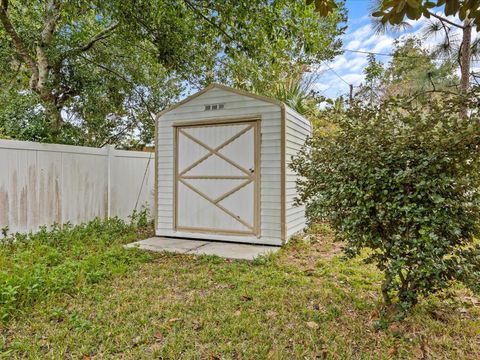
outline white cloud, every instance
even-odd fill
[[[311,86],[312,90],[313,90],[322,92],[328,89],[329,89],[330,85],[329,85],[325,83],[315,83]]]
[[[361,73],[348,73],[350,74],[343,75],[342,78],[349,83],[354,85],[359,85],[364,79],[364,75]]]
[[[346,56],[342,55],[336,58],[333,63],[329,64],[330,68],[332,68],[336,70],[340,70],[344,68],[346,66],[347,62]]]
[[[394,40],[395,39],[387,37],[378,42],[376,44],[371,51],[374,52],[381,52],[387,49],[391,49],[393,44]]]
[[[345,36],[344,35],[344,40],[356,40],[360,41],[368,38],[371,34],[372,29],[371,24],[366,24],[357,29],[352,32],[347,32]]]
[[[345,48],[355,50],[359,48],[362,44],[362,42],[358,40],[353,40],[349,42],[345,45]]]
[[[357,54],[357,56],[352,57],[352,59],[348,61],[348,69],[351,71],[363,71],[363,69],[367,64],[367,57],[362,54]]]

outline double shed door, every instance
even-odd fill
[[[176,146],[175,159],[175,230],[180,231],[232,235],[259,236],[260,222],[259,174],[260,128],[259,119],[244,121],[190,124],[175,127]]]

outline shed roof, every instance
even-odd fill
[[[280,106],[282,108],[287,108],[287,106],[282,102],[278,100],[268,97],[251,93],[247,91],[231,87],[216,83],[213,83],[208,86],[202,90],[196,93],[189,96],[183,100],[162,111],[157,114],[157,118],[166,113],[177,108],[178,107],[188,102],[214,88],[220,89],[238,94],[256,99],[270,103]]]

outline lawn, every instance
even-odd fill
[[[382,274],[359,260],[342,260],[339,246],[325,227],[305,240],[294,240],[277,254],[251,262],[226,260],[213,257],[198,257],[169,254],[151,254],[133,250],[124,250],[120,245],[149,234],[143,227],[97,222],[94,227],[57,231],[54,240],[46,234],[29,242],[7,245],[0,252],[0,284],[3,292],[17,286],[17,302],[7,301],[7,295],[2,295],[5,318],[0,325],[0,352],[6,358],[26,358],[227,359],[386,359],[395,358],[428,359],[480,359],[480,305],[477,298],[460,287],[454,290],[455,297],[433,297],[423,300],[403,322],[386,323],[379,314],[381,295],[379,289]],[[38,290],[28,290],[36,277]]]

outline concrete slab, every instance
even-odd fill
[[[126,245],[127,248],[137,247],[144,250],[155,251],[160,252],[164,251],[178,253],[185,253],[198,247],[209,243],[206,241],[185,239],[173,238],[153,237]]]
[[[186,239],[176,238],[154,237],[126,245],[127,248],[137,247],[146,250],[160,252],[170,252],[186,254],[201,255],[212,255],[232,259],[252,260],[259,256],[278,251],[281,247],[272,246],[254,245],[223,242]]]
[[[213,255],[225,258],[233,259],[252,260],[260,256],[266,255],[269,253],[273,253],[279,250],[281,248],[274,246],[265,246],[246,244],[219,242],[209,242],[209,243],[188,252],[189,254],[202,255]]]

